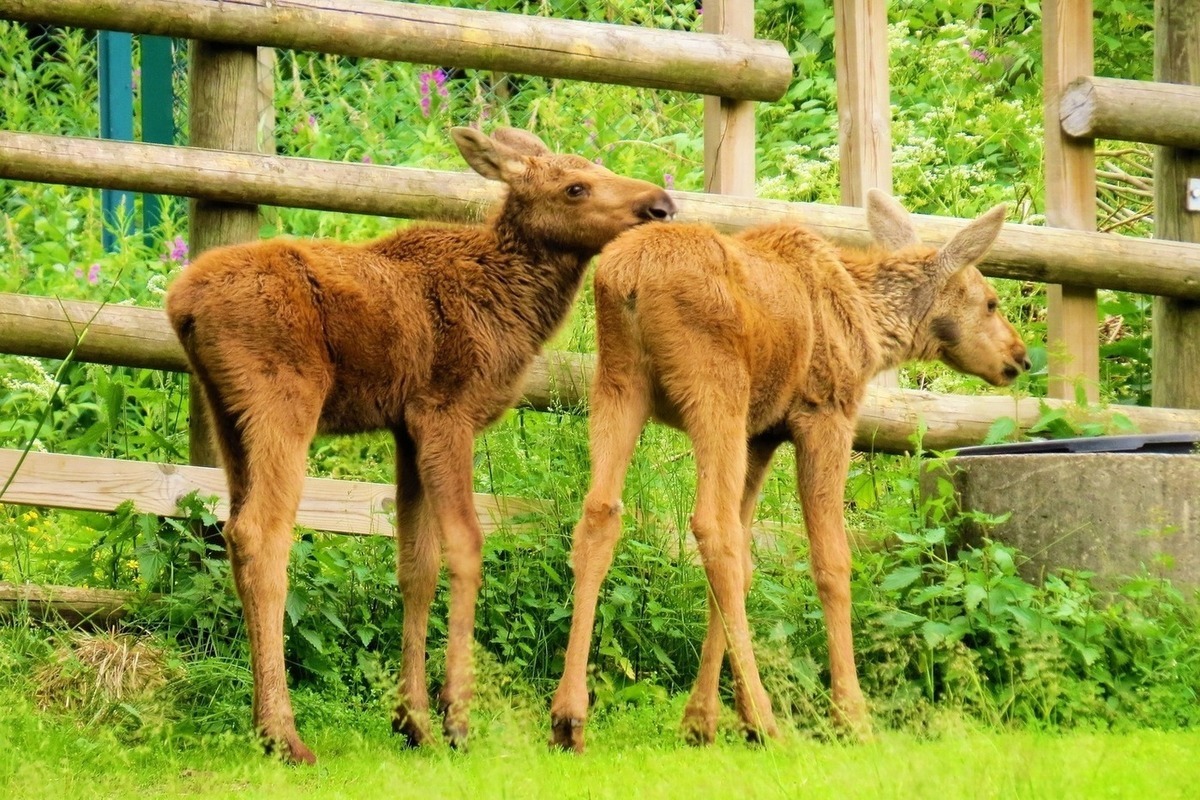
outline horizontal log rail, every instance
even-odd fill
[[[1143,433],[1200,431],[1200,411],[1120,406],[1090,411],[1068,403],[1000,395],[967,396],[871,387],[861,411],[855,442],[856,449],[868,452],[904,452],[913,450],[912,437],[922,422],[928,427],[922,445],[933,450],[979,444],[997,418],[1013,417],[1023,432],[1033,426],[1041,415],[1040,401],[1053,408],[1069,408],[1079,422],[1111,420],[1117,413],[1125,416]],[[64,358],[75,345],[77,336],[89,319],[95,319],[76,352],[76,359],[86,362],[182,371],[187,369],[184,355],[161,309],[111,305],[98,310],[97,303],[13,294],[0,293],[0,352],[49,358]],[[550,350],[537,358],[526,377],[522,404],[540,410],[584,411],[595,356]]]
[[[1189,149],[1200,149],[1200,86],[1094,77],[1083,77],[1071,83],[1064,92],[1060,105],[1061,124],[1064,132],[1073,137],[1113,139]]]
[[[159,145],[0,131],[0,178],[195,197],[231,203],[260,204],[448,221],[478,221],[501,196],[500,186],[471,173],[345,163]],[[996,277],[1129,291],[1200,300],[1200,245],[1023,225],[1007,224],[982,267],[985,274]],[[795,220],[841,244],[862,245],[869,243],[863,209],[676,191],[681,221],[706,222],[728,232],[770,221]],[[961,219],[918,215],[913,218],[919,234],[930,243],[946,242],[967,222]]]
[[[117,622],[142,603],[157,600],[159,595],[118,590],[25,584],[17,584],[0,580],[0,619],[26,612],[33,618],[56,622],[64,620],[70,623],[97,626],[108,626]]]
[[[777,101],[791,83],[793,63],[782,43],[715,35],[375,0],[198,0],[0,0],[0,19],[178,37],[240,45],[274,47],[416,63],[478,69],[683,91],[746,100]]]
[[[171,517],[180,516],[179,501],[192,492],[218,498],[215,514],[221,522],[229,517],[229,498],[223,471],[215,468],[34,452],[28,452],[23,460],[21,450],[0,449],[0,488],[16,473],[0,502],[51,508],[112,512],[129,500],[139,512]],[[295,524],[316,530],[357,535],[394,535],[391,517],[396,489],[394,485],[322,478],[306,478]],[[540,510],[534,501],[476,493],[475,508],[485,531],[493,531],[511,518]]]

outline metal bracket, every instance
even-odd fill
[[[1190,178],[1187,183],[1186,200],[1185,204],[1186,210],[1193,212],[1200,212],[1200,178]]]

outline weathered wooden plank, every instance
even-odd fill
[[[298,49],[337,54],[666,89],[742,99],[772,101],[781,98],[790,83],[793,65],[785,47],[779,42],[529,16],[525,15],[368,0],[194,0],[0,0],[0,17],[22,21],[153,34],[242,45]]]
[[[190,148],[0,131],[0,178],[202,197],[215,200],[448,221],[478,221],[501,196],[498,185],[472,174],[213,151]],[[1006,225],[981,268],[989,276],[1124,290],[1200,300],[1200,245],[1012,224]],[[798,222],[842,245],[869,244],[864,211],[854,208],[675,191],[681,221],[706,222],[726,232],[784,219]],[[946,242],[968,221],[954,218],[914,215],[914,223],[921,238],[933,244]]]
[[[1065,90],[1060,105],[1060,117],[1063,131],[1072,137],[1098,139],[1114,139],[1196,150],[1200,150],[1200,86],[1085,76],[1074,80]]]
[[[1152,311],[1153,355],[1152,397],[1155,405],[1200,408],[1200,302],[1159,296],[1154,301]],[[1158,0],[1155,5],[1155,80],[1185,84],[1200,92],[1200,0]],[[1155,234],[1158,238],[1188,242],[1200,242],[1200,212],[1186,210],[1187,180],[1200,177],[1200,149],[1161,147],[1156,154],[1154,183],[1155,193]]]
[[[63,509],[111,511],[130,500],[138,511],[163,516],[179,516],[178,501],[191,492],[217,497],[216,516],[223,521],[229,517],[229,499],[223,471],[213,468],[31,452],[21,461],[21,450],[0,449],[0,487],[16,472],[16,476],[1,498],[0,502]],[[394,507],[395,489],[393,485],[306,477],[296,524],[317,530],[362,535],[393,535],[394,529],[389,516]],[[532,501],[476,493],[475,507],[485,532],[495,530],[504,520],[538,509]]]
[[[1043,7],[1044,111],[1045,116],[1046,216],[1048,225],[1080,231],[1096,231],[1096,187],[1094,143],[1090,140],[1072,139],[1065,136],[1059,123],[1061,98],[1066,85],[1076,78],[1093,72],[1092,0],[1046,0]],[[1075,396],[1077,384],[1081,384],[1089,400],[1095,401],[1099,395],[1099,355],[1097,299],[1093,283],[1086,281],[1077,283],[1061,281],[1047,287],[1047,347],[1050,357],[1048,394],[1067,400]]]

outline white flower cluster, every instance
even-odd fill
[[[11,393],[27,394],[41,401],[48,401],[56,389],[56,382],[53,376],[47,372],[39,360],[29,357],[15,356],[7,359],[11,368],[0,375],[0,387]]]

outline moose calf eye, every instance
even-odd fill
[[[566,189],[566,193],[569,198],[578,199],[586,195],[588,191],[587,187],[582,184],[573,184]]]
[[[987,307],[988,313],[993,313],[997,310],[998,304],[997,300],[988,300]]]

